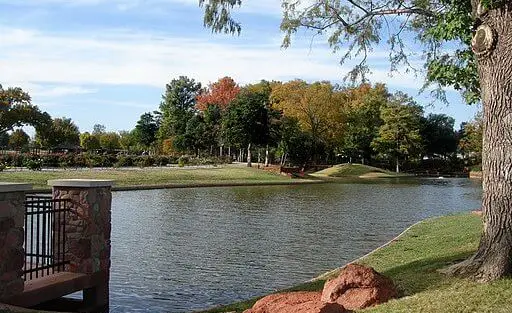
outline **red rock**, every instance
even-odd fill
[[[390,279],[378,273],[372,268],[356,264],[350,264],[342,269],[338,277],[327,282],[324,286],[321,298],[322,302],[335,303],[340,304],[350,310],[357,310],[383,303],[393,298],[397,297],[397,293],[396,288]]]
[[[321,296],[321,292],[291,292],[289,293],[274,294],[265,297],[256,302],[252,309],[248,309],[243,313],[344,313],[348,312],[344,307],[337,303],[325,303],[320,300]]]

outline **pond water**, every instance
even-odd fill
[[[341,266],[383,244],[412,224],[425,218],[475,209],[480,206],[481,186],[479,182],[466,179],[428,179],[398,180],[380,180],[376,183],[340,183],[293,186],[208,188],[115,192],[113,196],[113,212],[111,291],[111,312],[190,312],[249,298],[306,281],[326,271]]]

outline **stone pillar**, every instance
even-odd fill
[[[22,277],[25,258],[25,252],[23,247],[24,241],[24,223],[25,209],[24,205],[25,197],[25,192],[32,189],[31,185],[26,184],[0,183],[0,302],[5,299],[22,293],[24,289],[24,281]]]
[[[105,180],[65,179],[63,180],[51,180],[47,183],[53,187],[53,199],[69,199],[71,211],[66,218],[66,259],[70,261],[70,265],[66,269],[71,272],[91,275],[91,288],[85,289],[83,294],[85,305],[99,311],[107,310],[109,303],[109,286],[111,239],[111,188],[113,181]]]

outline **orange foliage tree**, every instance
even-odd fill
[[[219,107],[223,111],[227,108],[231,101],[236,98],[240,91],[240,88],[236,82],[230,77],[226,77],[220,78],[217,82],[210,84],[208,88],[203,91],[197,98],[196,107],[199,110],[203,112],[207,109],[209,105],[215,105]]]

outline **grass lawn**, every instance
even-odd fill
[[[392,278],[399,288],[401,297],[379,306],[359,311],[364,313],[429,312],[435,313],[504,312],[512,312],[512,279],[506,279],[488,284],[482,284],[463,279],[450,277],[440,274],[437,270],[467,257],[473,253],[477,247],[482,226],[480,218],[474,215],[465,214],[431,219],[414,226],[396,241],[364,258],[358,262],[374,267],[378,271]],[[234,311],[240,312],[252,305],[256,299],[232,305],[228,307],[208,311],[209,313]],[[324,279],[298,286],[292,290],[323,290]]]
[[[20,182],[33,184],[34,188],[49,188],[47,185],[47,180],[56,179],[70,179],[74,178],[93,179],[110,179],[115,181],[115,186],[165,185],[166,184],[220,184],[265,183],[290,182],[291,178],[284,176],[271,173],[265,171],[241,166],[230,165],[221,167],[201,168],[150,168],[110,169],[76,169],[49,171],[10,171],[0,172],[0,181],[5,182]]]
[[[312,176],[321,177],[350,177],[373,178],[377,178],[381,177],[385,178],[394,177],[411,176],[406,174],[398,174],[394,172],[370,166],[359,164],[350,164],[346,163],[344,164],[340,164],[311,174]]]

